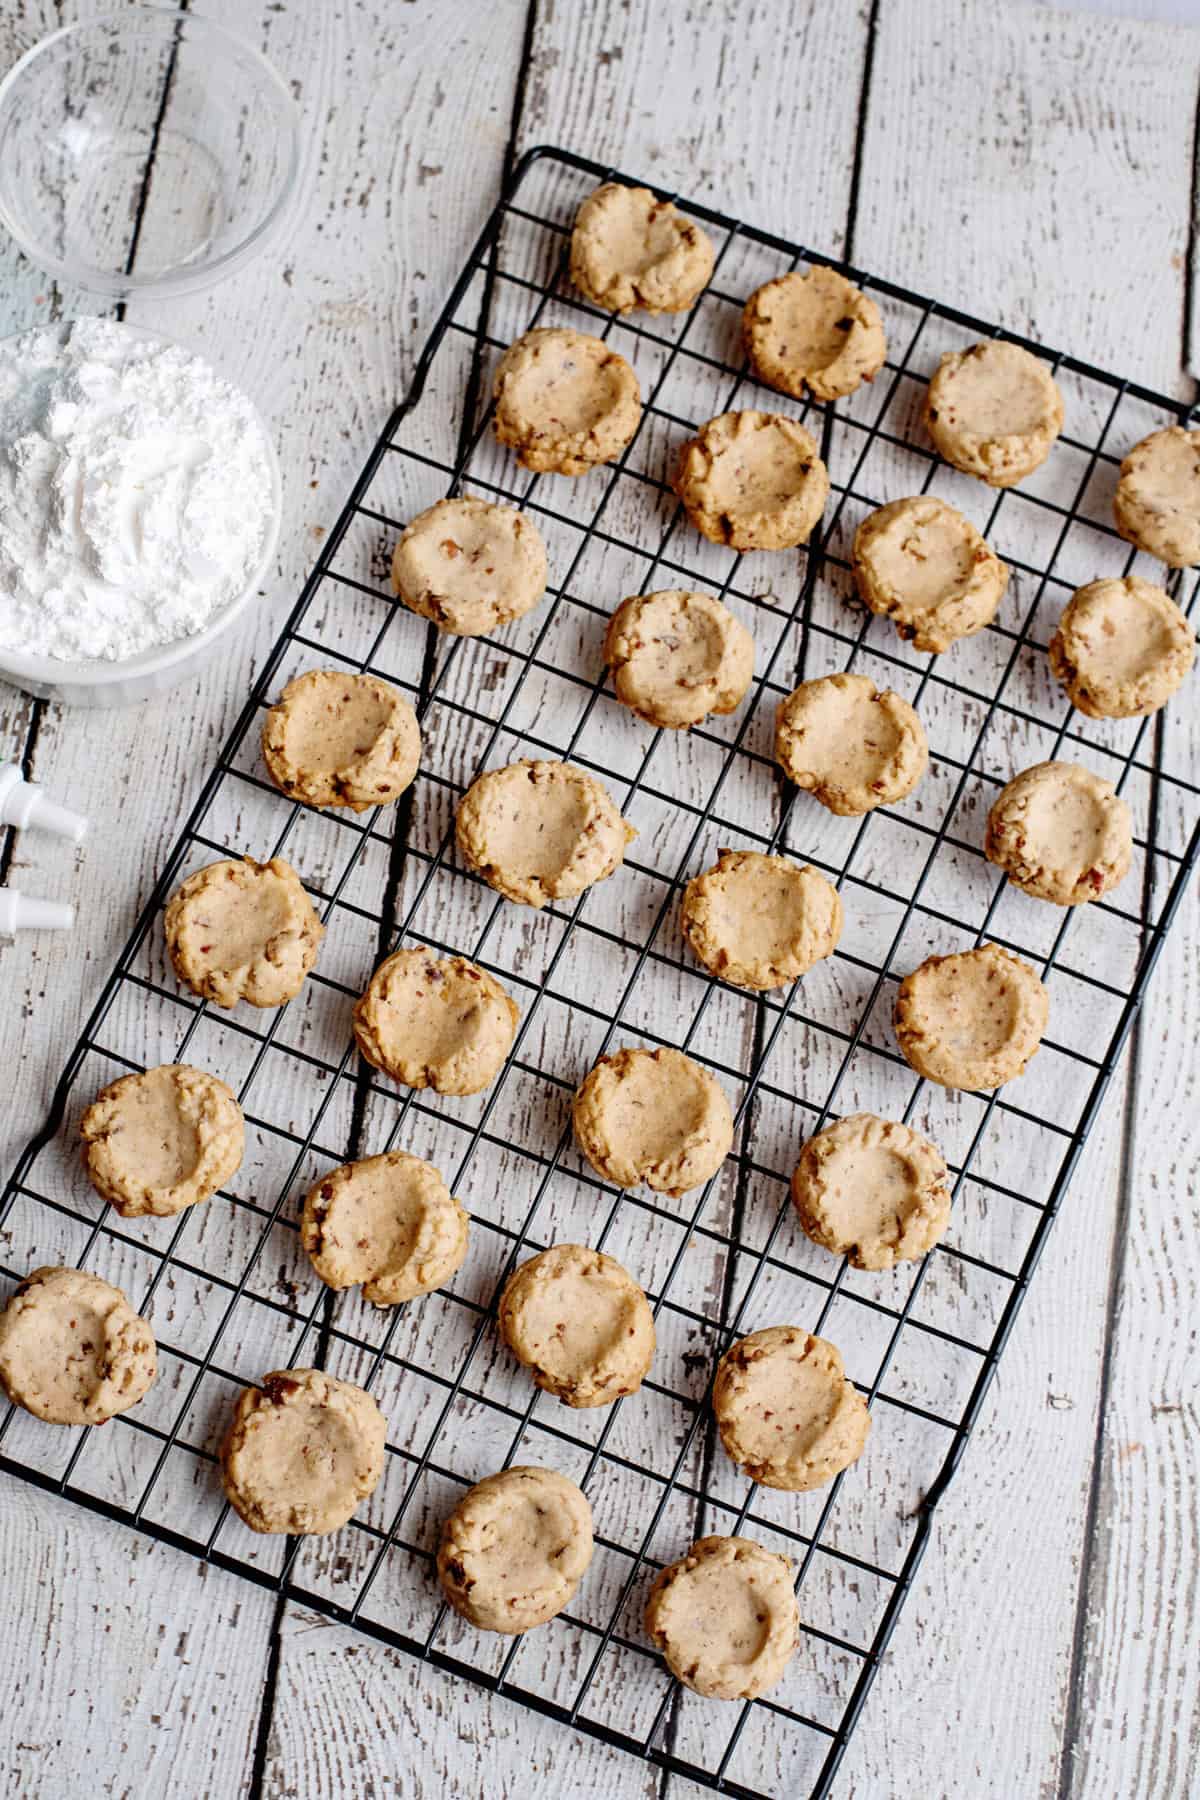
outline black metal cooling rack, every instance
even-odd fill
[[[714,281],[688,316],[618,319],[584,304],[565,280],[565,246],[575,205],[598,179],[627,179],[557,148],[526,155],[462,270],[401,403],[380,438],[66,1065],[47,1124],[18,1160],[0,1211],[0,1267],[15,1281],[37,1262],[77,1261],[120,1283],[155,1323],[162,1373],[145,1403],[101,1432],[51,1430],[11,1408],[0,1423],[0,1467],[667,1768],[734,1795],[827,1793],[1200,849],[1192,749],[1175,715],[1108,725],[1080,720],[1045,673],[1044,646],[1061,602],[1078,581],[1139,566],[1109,524],[1116,462],[1145,431],[1189,416],[1180,404],[1040,346],[1067,397],[1068,428],[1047,465],[1019,489],[993,496],[938,462],[916,424],[921,388],[938,356],[995,328],[853,268],[884,312],[891,355],[874,386],[832,407],[796,407],[756,388],[737,347],[740,306],[753,285],[809,259],[800,245],[685,201],[717,238]],[[223,1503],[213,1458],[234,1392],[272,1367],[318,1361],[373,1388],[390,1420],[386,1476],[357,1519],[331,1541],[255,1539]],[[583,1483],[596,1510],[597,1556],[567,1615],[516,1641],[474,1632],[442,1607],[430,1567],[440,1521],[464,1486],[516,1456],[554,1463]],[[386,1314],[324,1291],[297,1246],[296,1215],[305,1188],[335,1162],[400,1142],[437,1162],[473,1212],[472,1252],[449,1291]],[[705,1396],[717,1356],[743,1331],[787,1319],[834,1338],[877,1420],[866,1457],[821,1494],[775,1495],[742,1480],[716,1447]],[[192,1213],[125,1226],[87,1188],[73,1145],[78,1112],[115,1073],[186,1057],[235,1082],[248,1120],[248,1157],[228,1190]],[[645,1641],[639,1617],[649,1579],[703,1531],[746,1532],[795,1559],[802,1646],[779,1688],[743,1707],[701,1702],[674,1684]],[[613,1249],[648,1287],[661,1347],[644,1389],[596,1417],[555,1406],[495,1347],[492,1304],[515,1259],[572,1237]],[[614,879],[538,916],[508,905],[454,861],[452,805],[478,771],[522,755],[568,757],[602,776],[642,834]],[[786,1183],[803,1137],[858,1106],[913,1120],[943,1147],[954,1172],[955,1216],[947,1240],[918,1266],[866,1276],[817,1251],[792,1224]],[[219,1016],[178,988],[164,959],[158,913],[188,870],[224,854],[288,855],[329,927],[320,962],[300,998],[276,1014]],[[609,1188],[571,1150],[569,1095],[595,1057],[616,1042],[677,1043],[715,1072],[733,1098],[739,1134],[723,1172],[683,1203]],[[489,1093],[464,1102],[396,1091],[354,1059],[348,1013],[372,968],[401,939],[470,955],[504,979],[523,1007],[509,1065]],[[256,755],[261,712],[291,675],[314,665],[373,670],[408,690],[420,710],[426,752],[418,783],[392,811],[338,818],[291,804],[265,780]],[[698,541],[664,480],[673,445],[705,418],[742,402],[811,416],[832,475],[832,503],[807,553],[748,558]],[[916,490],[944,493],[972,513],[1015,573],[998,623],[936,660],[918,656],[855,603],[846,573],[852,527],[873,504]],[[925,955],[991,938],[1034,960],[1051,987],[1051,1034],[1027,1076],[990,1096],[931,1091],[898,1056],[886,1023],[895,981]],[[577,482],[524,475],[489,434],[490,370],[503,346],[536,323],[597,330],[635,362],[647,404],[638,437],[617,462]],[[688,957],[675,922],[680,886],[726,844],[802,854],[838,883],[848,922],[838,954],[789,990],[753,997],[713,980]],[[493,640],[444,640],[393,602],[386,561],[398,530],[419,508],[462,486],[526,506],[549,542],[553,583],[544,605]],[[769,752],[772,705],[801,677],[853,665],[916,701],[931,737],[931,772],[908,802],[841,821],[781,785]],[[756,681],[740,712],[682,736],[639,725],[606,692],[598,650],[608,613],[624,594],[669,584],[710,588],[752,623],[760,651]],[[1015,895],[981,856],[987,802],[1017,768],[1063,750],[1113,776],[1136,816],[1135,873],[1078,918]]]

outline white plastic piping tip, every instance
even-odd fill
[[[87,832],[88,822],[85,817],[50,799],[39,785],[25,781],[18,765],[0,765],[0,826],[14,826],[18,828],[39,828],[80,843]]]
[[[20,930],[33,929],[69,930],[73,928],[75,915],[72,905],[28,896],[9,888],[0,889],[0,937],[15,937]]]

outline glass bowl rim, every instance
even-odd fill
[[[116,274],[87,263],[73,263],[56,256],[15,223],[0,182],[0,223],[34,265],[50,275],[116,299],[129,295],[164,296],[189,292],[218,281],[261,247],[282,216],[295,191],[299,172],[299,113],[285,82],[268,58],[241,35],[208,18],[163,5],[138,5],[121,12],[109,12],[69,23],[44,36],[23,53],[0,82],[0,131],[15,90],[45,53],[64,40],[104,32],[132,35],[160,30],[168,22],[221,45],[253,65],[278,102],[287,142],[287,165],[276,196],[264,217],[246,237],[211,261],[141,278],[134,274]]]

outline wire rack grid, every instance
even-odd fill
[[[153,1321],[161,1376],[143,1405],[99,1432],[50,1429],[12,1408],[0,1420],[0,1466],[662,1766],[734,1795],[827,1793],[1198,853],[1194,747],[1175,720],[1082,720],[1046,673],[1044,647],[1064,598],[1083,579],[1145,567],[1111,529],[1111,495],[1120,454],[1148,430],[1189,417],[1182,405],[1041,347],[1066,395],[1067,429],[1048,464],[1018,490],[991,495],[937,460],[918,426],[921,391],[939,355],[995,328],[853,268],[885,314],[890,358],[874,385],[833,406],[795,406],[756,387],[738,347],[739,308],[754,285],[810,260],[805,248],[686,201],[714,232],[718,265],[705,296],[681,318],[616,318],[585,304],[565,280],[565,245],[576,204],[598,179],[629,179],[557,148],[524,157],[454,287],[402,402],[386,426],[66,1065],[46,1124],[19,1159],[0,1210],[0,1267],[11,1282],[40,1262],[77,1262],[120,1284]],[[357,1518],[331,1540],[256,1538],[225,1505],[213,1464],[234,1394],[269,1369],[316,1362],[373,1390],[390,1422],[385,1476]],[[524,1639],[477,1633],[443,1606],[431,1569],[441,1520],[468,1484],[514,1459],[553,1464],[583,1484],[595,1510],[597,1555],[568,1612]],[[120,1222],[89,1190],[74,1147],[79,1112],[113,1076],[171,1059],[199,1063],[234,1083],[247,1117],[247,1159],[227,1190],[178,1219]],[[876,1421],[866,1456],[822,1493],[778,1495],[744,1481],[719,1451],[706,1399],[717,1357],[744,1331],[786,1320],[836,1341]],[[309,1185],[342,1160],[400,1145],[436,1162],[473,1216],[471,1255],[447,1291],[387,1312],[323,1289],[298,1246],[298,1205]],[[727,1708],[681,1690],[645,1642],[640,1610],[657,1569],[707,1532],[746,1533],[794,1560],[802,1643],[782,1683],[756,1702]],[[495,1340],[494,1303],[514,1263],[555,1240],[588,1242],[620,1256],[651,1295],[660,1345],[640,1394],[597,1413],[572,1413],[538,1392]],[[830,1119],[863,1108],[910,1121],[940,1145],[953,1171],[955,1210],[947,1240],[918,1265],[864,1275],[810,1245],[792,1218],[787,1184],[801,1141]],[[477,772],[523,755],[569,759],[603,778],[640,835],[613,879],[536,915],[502,900],[455,860],[452,809]],[[190,870],[224,855],[287,855],[328,924],[320,962],[297,1000],[273,1014],[219,1014],[178,987],[157,923],[166,897]],[[619,1043],[678,1045],[714,1072],[735,1105],[736,1144],[718,1177],[681,1201],[611,1188],[572,1150],[569,1096],[596,1057]],[[379,958],[401,942],[468,954],[507,984],[523,1010],[509,1062],[489,1093],[462,1101],[395,1089],[355,1058],[349,1011]],[[313,666],[372,670],[411,694],[423,724],[423,769],[398,807],[357,817],[318,813],[287,800],[266,780],[257,753],[262,714],[287,679]],[[854,601],[847,553],[855,525],[876,504],[914,491],[941,493],[971,514],[1014,572],[999,621],[941,658],[918,655]],[[790,411],[818,430],[834,493],[808,551],[747,558],[697,539],[665,479],[676,447],[704,419],[739,403]],[[1033,961],[1051,988],[1050,1034],[1029,1073],[992,1095],[950,1093],[918,1080],[896,1051],[888,1020],[897,980],[924,957],[991,939]],[[646,403],[639,434],[618,461],[576,482],[524,475],[489,433],[491,372],[502,348],[535,323],[597,331],[634,362]],[[715,981],[686,953],[676,920],[681,886],[726,847],[778,850],[812,862],[842,891],[847,927],[836,955],[789,989],[759,997]],[[463,489],[525,506],[547,539],[552,575],[547,601],[492,639],[446,640],[394,602],[389,552],[405,520],[443,494]],[[774,706],[801,677],[854,667],[915,701],[931,741],[930,772],[907,802],[844,821],[783,786],[770,753]],[[1113,778],[1136,819],[1135,868],[1121,888],[1074,916],[1016,895],[981,855],[989,800],[1019,768],[1062,752]],[[757,677],[740,711],[684,735],[642,726],[614,702],[598,654],[609,613],[622,596],[669,584],[715,592],[754,629]]]

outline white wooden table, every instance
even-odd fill
[[[1176,395],[1188,393],[1181,345],[1200,32],[965,0],[861,0],[858,5],[536,1],[393,0],[195,0],[258,42],[289,81],[305,116],[301,216],[288,241],[219,290],[129,314],[198,346],[253,394],[276,429],[285,474],[286,526],[262,611],[190,691],[126,715],[69,714],[0,687],[0,744],[95,822],[83,853],[34,835],[5,847],[0,872],[30,892],[74,898],[81,916],[73,938],[29,937],[0,949],[0,1159],[5,1169],[44,1110],[53,1078],[389,404],[401,389],[455,267],[492,204],[506,156],[537,141],[556,141],[810,242]],[[1195,1308],[1200,1275],[1196,1204],[1200,897],[1192,893],[1018,1326],[838,1782],[842,1795],[1184,1796],[1197,1751]],[[688,1786],[426,1669],[241,1582],[9,1480],[0,1485],[0,1777],[13,1795],[355,1797],[447,1793],[676,1794]],[[62,292],[0,245],[0,332],[92,306]],[[113,4],[19,0],[0,23],[0,63],[62,20]]]

